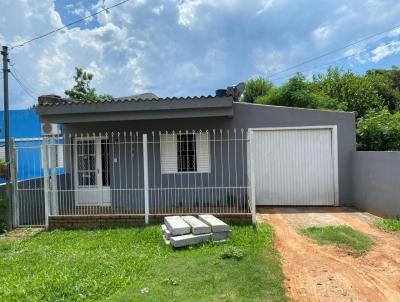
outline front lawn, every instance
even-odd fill
[[[211,243],[192,248],[174,251],[162,241],[159,226],[137,229],[121,229],[90,231],[62,231],[44,232],[25,240],[0,240],[0,301],[191,301],[282,301],[286,299],[283,283],[284,279],[280,263],[280,258],[273,246],[273,231],[270,225],[260,224],[256,233],[251,226],[233,226],[233,238],[225,244]]]
[[[327,244],[334,244],[344,248],[348,250],[349,254],[355,256],[360,256],[369,251],[374,245],[374,241],[362,233],[347,226],[329,226],[327,227],[312,227],[300,230],[302,233],[308,236],[317,243],[322,245]]]
[[[400,231],[400,218],[394,218],[392,219],[383,219],[377,222],[376,224],[379,228],[389,232],[395,232]]]

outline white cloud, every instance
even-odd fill
[[[83,67],[94,74],[94,85],[99,93],[109,93],[117,96],[130,95],[136,92],[151,91],[161,96],[210,94],[216,89],[245,80],[254,75],[268,75],[316,56],[331,49],[345,45],[371,33],[388,28],[397,23],[400,12],[400,3],[396,0],[353,1],[337,0],[330,1],[308,0],[289,1],[283,0],[257,0],[251,1],[233,0],[132,0],[122,5],[95,17],[92,22],[75,26],[11,51],[10,57],[23,78],[41,94],[55,93],[60,94],[71,85],[75,66]],[[7,12],[0,17],[0,28],[8,29],[0,33],[0,42],[10,44],[24,41],[63,25],[62,17],[74,15],[81,17],[116,3],[116,0],[99,0],[92,6],[81,0],[72,2],[68,7],[55,8],[55,0],[2,0],[0,4],[0,11]],[[396,40],[400,34],[400,29],[382,36],[386,41],[371,40],[304,67],[316,66],[344,55],[353,55],[348,63],[380,62],[385,57],[398,54],[400,45]],[[12,107],[17,108],[34,103],[11,78],[10,83]],[[375,43],[392,43],[386,46]],[[313,7],[312,11],[303,8]]]
[[[274,49],[255,49],[253,53],[253,61],[257,69],[261,74],[268,75],[278,71],[282,70],[286,67],[285,63],[285,59],[283,53],[278,50]]]
[[[164,5],[160,5],[155,7],[152,9],[152,12],[157,15],[160,15],[164,9]]]
[[[312,34],[313,38],[317,41],[322,41],[326,40],[331,36],[332,32],[331,28],[327,25],[319,27],[312,32]]]
[[[92,14],[90,10],[85,7],[82,2],[79,2],[75,3],[71,3],[66,5],[65,7],[67,11],[71,13],[71,14],[79,17],[84,18],[91,15]],[[88,23],[94,20],[94,17],[89,17],[83,21],[86,23]]]
[[[179,16],[178,23],[190,29],[193,22],[195,22],[197,18],[197,9],[200,5],[205,4],[206,1],[198,0],[194,0],[192,1],[186,1],[179,4],[178,5]]]
[[[274,4],[275,0],[265,0],[261,1],[262,8],[259,10],[258,10],[256,14],[261,14],[267,10]]]
[[[375,63],[376,63],[387,57],[387,56],[400,53],[400,41],[392,41],[391,43],[384,45],[379,46],[375,48],[375,49],[371,51],[371,58],[370,60]]]

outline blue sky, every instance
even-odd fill
[[[400,0],[332,0],[328,1],[312,0],[163,0],[132,0],[127,3],[84,22],[45,38],[10,51],[11,69],[24,83],[29,93],[25,92],[10,76],[10,99],[12,108],[25,108],[34,104],[38,95],[51,93],[63,95],[63,91],[71,86],[75,66],[83,67],[94,74],[94,85],[98,92],[121,96],[145,92],[153,92],[162,97],[213,94],[216,88],[222,88],[259,75],[272,79],[277,86],[297,71],[304,71],[308,76],[326,69],[328,63],[360,73],[370,68],[389,68],[393,65],[400,65],[400,30],[392,31],[288,72],[273,76],[280,71],[328,51],[347,44],[376,32],[400,25]],[[51,30],[116,3],[121,0],[55,0],[1,0],[0,5],[0,44],[12,45]],[[347,59],[340,59],[349,55],[353,55]]]

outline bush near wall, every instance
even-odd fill
[[[3,195],[1,191],[0,194],[0,234],[5,232],[6,230],[6,200]],[[7,171],[7,166],[4,160],[0,160],[0,177],[2,177],[6,176],[7,173],[4,172]]]
[[[5,232],[6,230],[6,224],[5,220],[6,212],[6,203],[4,198],[0,198],[0,234]]]
[[[392,114],[386,109],[376,112],[372,112],[359,119],[357,127],[357,135],[358,149],[364,151],[379,151],[383,150],[392,151],[400,150],[400,112]]]

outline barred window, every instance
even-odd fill
[[[178,172],[184,172],[197,171],[196,147],[196,142],[194,134],[179,134],[177,137],[177,144],[178,166]]]

